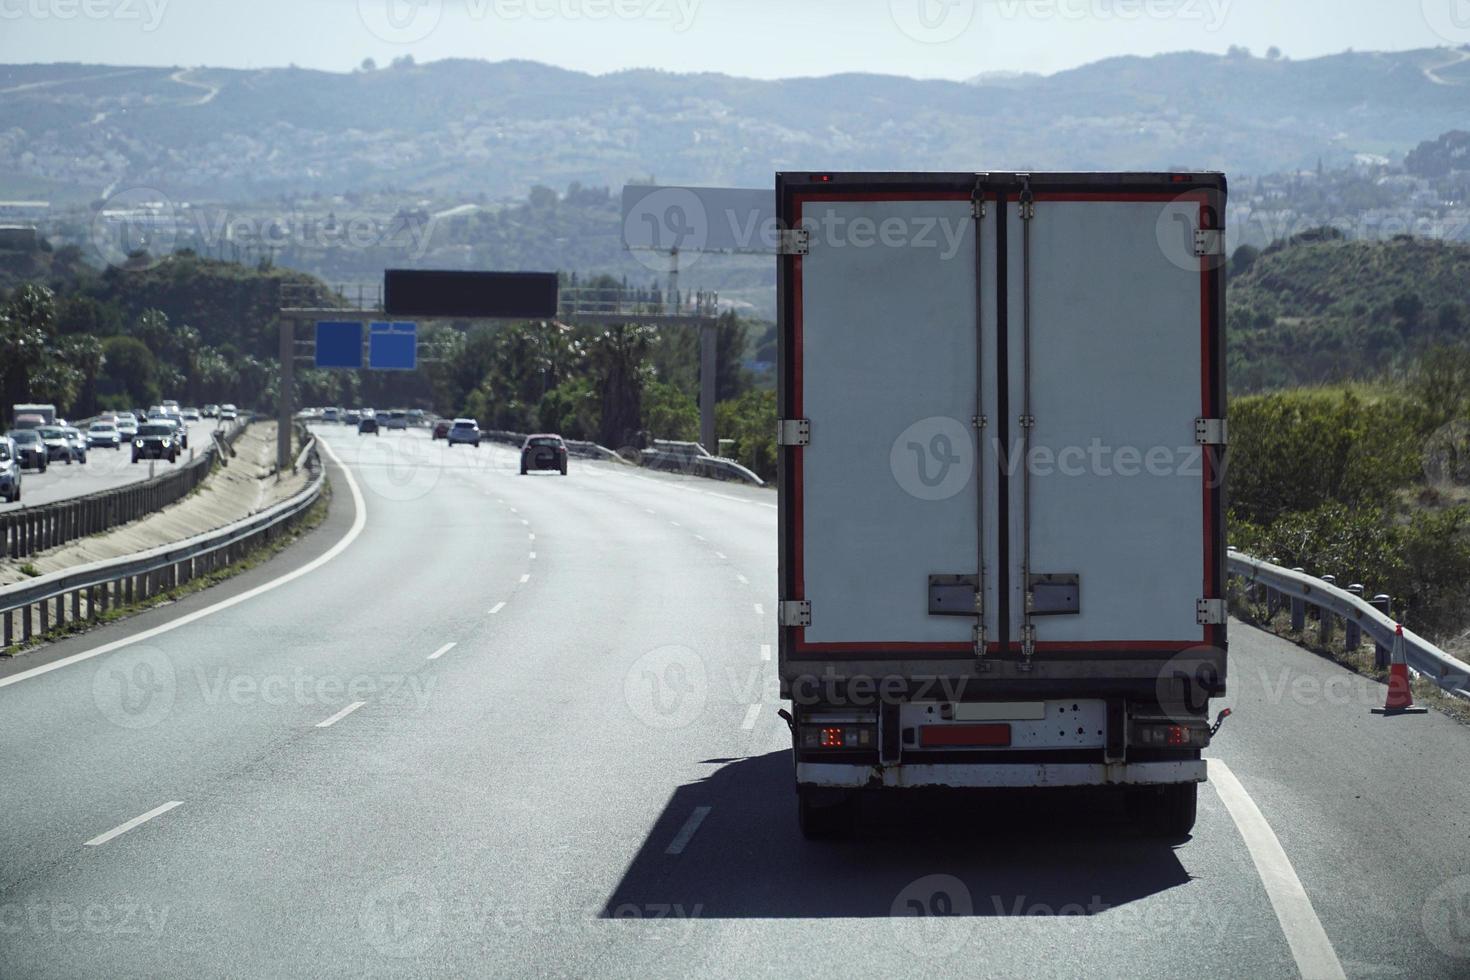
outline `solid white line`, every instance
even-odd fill
[[[1345,978],[1343,968],[1290,861],[1260,810],[1226,763],[1215,757],[1208,760],[1209,779],[1231,816],[1244,840],[1295,960],[1300,976],[1315,978]]]
[[[743,574],[737,573],[737,578],[741,584],[749,584],[748,579]]]
[[[128,821],[86,842],[84,846],[100,846],[148,821],[181,805],[183,801],[170,801]]]
[[[768,644],[762,644],[760,648],[761,658],[764,661],[769,661],[771,658],[771,646]]]
[[[441,657],[457,644],[454,642],[449,642],[428,656],[427,660],[435,660]]]
[[[325,441],[318,439],[317,444],[341,467],[354,503],[355,518],[347,534],[327,551],[302,567],[234,596],[139,633],[0,679],[0,688],[153,638],[234,606],[293,581],[321,567],[336,557],[355,541],[364,528],[366,520],[365,500],[350,471]]]
[[[321,722],[317,723],[315,727],[322,728],[330,727],[354,711],[368,703],[364,701],[358,701],[350,704],[329,718]]]
[[[711,806],[700,806],[695,808],[693,812],[676,836],[666,849],[665,853],[669,855],[677,855],[682,853],[698,828],[710,811]]]
[[[761,707],[759,703],[749,705],[741,726],[742,730],[748,731],[753,729]]]
[[[501,601],[495,605],[495,606],[488,610],[488,614],[492,615],[496,614],[504,608],[507,602]]]
[[[522,585],[528,582],[530,577],[529,573],[520,576],[519,580]]]
[[[755,613],[758,615],[763,616],[765,611],[763,605],[760,603],[755,603],[754,605]]]

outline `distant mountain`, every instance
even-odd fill
[[[1348,161],[1356,152],[1401,156],[1421,141],[1464,124],[1470,108],[1470,53],[1446,48],[1393,53],[1352,52],[1304,61],[1190,53],[1114,58],[1048,76],[981,76],[967,83],[860,74],[772,81],[642,70],[595,76],[523,61],[446,61],[343,74],[295,69],[252,70],[133,68],[67,64],[0,66],[0,197],[85,201],[141,186],[192,199],[258,199],[267,195],[393,188],[439,196],[523,196],[534,184],[617,186],[629,178],[655,176],[661,181],[766,186],[777,169],[1131,169],[1185,166],[1259,174]]]

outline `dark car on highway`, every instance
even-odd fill
[[[362,415],[357,424],[357,430],[359,434],[365,434],[370,432],[376,435],[381,435],[378,421],[375,415]]]
[[[172,463],[177,459],[180,448],[177,438],[177,430],[172,423],[162,420],[151,420],[139,427],[137,434],[133,441],[132,458],[133,464],[144,458],[165,459]]]
[[[49,451],[36,429],[21,428],[9,431],[7,435],[15,445],[17,458],[22,468],[32,468],[44,473],[49,463]]]
[[[530,470],[556,470],[566,476],[568,453],[567,448],[561,436],[554,434],[532,434],[527,437],[521,451],[520,474],[525,475]]]
[[[434,423],[431,435],[431,440],[446,439],[453,422],[449,419],[439,419]]]

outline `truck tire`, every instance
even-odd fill
[[[810,840],[844,839],[851,836],[855,828],[857,804],[855,796],[849,792],[835,799],[812,787],[797,786],[799,828],[804,837]]]
[[[1198,784],[1191,782],[1152,787],[1127,789],[1126,804],[1129,815],[1148,836],[1179,842],[1189,837],[1196,820],[1197,808]]]

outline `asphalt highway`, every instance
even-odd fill
[[[44,473],[31,469],[24,470],[22,480],[22,499],[15,503],[0,503],[0,513],[111,489],[148,478],[149,467],[147,459],[132,465],[130,449],[125,445],[119,449],[89,448],[86,463],[68,463],[62,461],[52,461]],[[214,419],[189,423],[189,447],[197,454],[208,446],[215,426]],[[165,460],[155,461],[154,469],[156,474],[164,473],[171,465]],[[187,461],[187,449],[180,458],[179,463]]]
[[[449,448],[418,431],[371,436],[326,426],[334,493],[326,524],[280,557],[213,589],[0,665],[0,977],[480,976],[1447,977],[1470,975],[1470,793],[1464,777],[1470,733],[1444,716],[1375,717],[1384,689],[1260,631],[1231,623],[1230,718],[1217,737],[1193,839],[1174,847],[1140,837],[1112,797],[1058,792],[878,800],[851,842],[805,842],[797,831],[787,730],[775,713],[775,494],[573,458],[569,474],[517,475],[515,451],[492,445]]]

